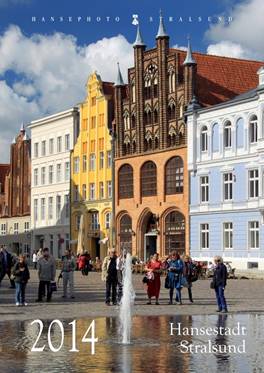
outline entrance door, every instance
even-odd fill
[[[96,237],[92,237],[94,238],[91,240],[93,240],[92,247],[94,249],[95,257],[101,258],[100,257],[100,242],[99,244],[100,238]],[[92,255],[92,253],[89,254]]]
[[[145,233],[145,242],[144,255],[144,259],[145,261],[149,259],[150,257],[150,256],[154,255],[157,251],[157,235],[155,234],[151,234],[147,233],[146,235]]]

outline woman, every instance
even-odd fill
[[[185,279],[187,288],[188,288],[189,301],[192,303],[193,303],[192,292],[192,279],[193,265],[190,256],[186,255],[184,257],[184,261],[183,276]]]
[[[180,255],[174,251],[173,251],[170,256],[167,260],[168,280],[169,293],[170,299],[169,304],[172,305],[173,303],[173,296],[174,288],[176,288],[176,303],[178,304],[182,304],[181,295],[182,282],[183,268],[183,263],[181,259],[180,260]]]
[[[147,272],[147,278],[153,278],[149,280],[147,284],[147,288],[148,300],[147,304],[150,305],[151,303],[151,297],[155,297],[156,301],[156,305],[159,305],[159,298],[161,281],[160,280],[162,262],[159,259],[159,254],[155,253],[145,268]]]
[[[25,292],[27,283],[30,277],[30,275],[28,267],[25,260],[25,256],[21,255],[20,255],[18,259],[18,261],[15,265],[13,271],[14,278],[16,290],[15,294],[15,298],[16,306],[27,306],[27,304],[25,301]]]

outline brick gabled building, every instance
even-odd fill
[[[256,72],[263,63],[257,62],[192,53],[189,41],[187,52],[176,49],[171,50],[161,15],[159,28],[154,49],[147,50],[138,27],[136,40],[134,44],[134,66],[128,70],[128,84],[124,84],[120,70],[115,87],[115,193],[116,241],[118,249],[125,248],[144,260],[156,251],[166,256],[172,248],[182,253],[189,251],[188,220],[189,189],[188,180],[186,143],[187,133],[184,112],[191,100],[198,101],[201,106],[210,106],[229,99],[256,86],[257,82]]]
[[[8,187],[7,181],[7,177],[10,171],[10,165],[8,164],[0,164],[0,217],[4,215],[6,213],[7,199],[7,185]]]

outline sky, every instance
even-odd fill
[[[190,0],[186,2],[175,0],[111,0],[92,1],[88,0],[0,0],[0,163],[9,162],[9,150],[12,139],[18,134],[22,121],[26,125],[32,120],[70,108],[85,99],[85,84],[89,74],[96,70],[105,81],[115,81],[117,61],[119,62],[125,81],[127,76],[127,68],[133,65],[133,45],[137,27],[132,23],[134,14],[139,21],[142,35],[147,48],[155,47],[155,37],[158,29],[159,13],[161,8],[166,29],[170,37],[170,45],[185,48],[187,43],[186,38],[190,35],[193,50],[205,53],[250,59],[264,60],[263,36],[264,30],[264,0]]]

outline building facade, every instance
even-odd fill
[[[205,109],[189,107],[187,124],[188,128],[188,166],[190,174],[190,244],[191,256],[198,260],[212,260],[213,255],[222,255],[226,261],[230,261],[235,268],[243,269],[254,268],[264,269],[264,68],[260,68],[259,73],[259,84],[256,88],[229,101],[211,108]]]
[[[193,53],[189,42],[187,53],[181,50],[171,49],[169,45],[169,37],[165,31],[161,15],[155,48],[147,50],[138,27],[136,40],[134,44],[134,66],[128,70],[128,85],[124,83],[119,69],[115,90],[115,215],[116,243],[118,250],[125,249],[142,259],[146,259],[157,250],[163,257],[174,249],[182,254],[189,251],[189,217],[188,213],[189,199],[189,187],[187,161],[187,130],[184,113],[186,107],[195,95],[202,106],[209,106],[227,100],[244,91],[253,87],[257,80],[255,74],[260,65],[259,63]],[[238,80],[232,79],[235,69],[244,78],[243,84]]]
[[[79,116],[78,109],[75,108],[62,112],[31,122],[29,126],[31,132],[32,156],[31,218],[32,240],[32,249],[37,250],[40,248],[49,247],[51,252],[56,258],[60,258],[65,250],[70,247],[70,179],[71,175],[70,166],[70,153],[73,148],[75,130],[78,126]]]
[[[31,145],[30,140],[27,135],[23,123],[19,133],[14,139],[10,148],[10,164],[8,167],[4,166],[0,167],[1,171],[1,186],[0,209],[0,244],[6,245],[10,251],[18,254],[21,253],[30,254],[31,237],[30,226],[30,198],[31,176]]]
[[[84,243],[84,250],[88,251],[92,257],[104,257],[111,242],[112,214],[112,159],[111,136],[110,134],[113,117],[113,83],[102,82],[100,77],[96,72],[88,77],[87,86],[87,96],[84,102],[80,106],[80,132],[72,153],[71,161],[72,163],[72,176],[71,233],[71,238],[77,250],[77,241],[80,228],[81,216],[83,221]]]

